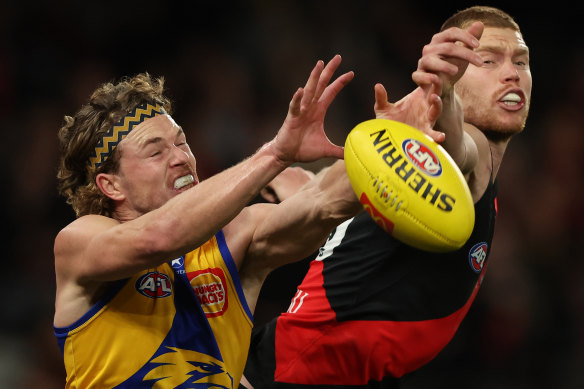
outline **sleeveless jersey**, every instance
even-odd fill
[[[54,328],[64,359],[67,374],[66,388],[204,388],[208,387],[229,388],[238,387],[247,355],[252,325],[252,316],[244,297],[235,264],[226,245],[223,233],[220,231],[208,242],[187,254],[156,267],[142,271],[130,278],[115,282],[107,294],[88,312],[69,327]]]
[[[437,254],[418,250],[399,242],[384,231],[364,212],[338,226],[312,262],[287,311],[264,326],[254,329],[245,375],[254,387],[265,388],[273,387],[284,388],[308,385],[328,386],[343,385],[386,387],[396,387],[398,378],[417,369],[432,360],[451,340],[475,298],[485,273],[487,259],[493,236],[496,213],[496,182],[490,184],[480,200],[475,205],[475,226],[469,239],[463,247],[453,252]]]

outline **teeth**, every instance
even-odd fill
[[[521,97],[518,94],[514,93],[509,93],[503,97],[502,101],[507,104],[513,104],[518,103],[521,101]]]
[[[194,182],[194,178],[193,175],[189,174],[184,176],[183,176],[175,180],[174,184],[174,188],[177,189],[179,189]]]

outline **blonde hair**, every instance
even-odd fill
[[[460,11],[459,11],[447,19],[443,24],[441,28],[441,32],[451,27],[466,28],[476,21],[479,21],[483,23],[485,27],[509,28],[521,33],[519,26],[511,16],[498,8],[486,6],[473,6]]]

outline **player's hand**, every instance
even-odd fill
[[[479,40],[482,35],[485,26],[480,22],[475,22],[466,30],[458,28],[450,28],[434,35],[430,43],[423,48],[422,56],[418,62],[417,70],[412,75],[413,81],[419,86],[428,90],[432,84],[440,85],[442,92],[448,92],[453,86],[463,75],[469,63],[479,66],[483,65],[480,55],[472,51],[479,46]]]
[[[377,119],[386,119],[398,121],[407,124],[416,128],[428,135],[436,142],[442,142],[445,137],[444,133],[434,130],[433,127],[441,112],[442,108],[442,102],[439,96],[440,85],[436,84],[427,91],[419,87],[396,103],[389,103],[387,92],[382,84],[375,84],[375,102],[374,109]]]
[[[341,56],[336,54],[326,66],[319,60],[313,69],[304,88],[299,88],[291,100],[287,116],[282,126],[272,144],[277,155],[284,163],[303,162],[310,162],[325,157],[343,158],[343,148],[332,143],[327,137],[324,130],[324,119],[328,108],[341,89],[353,79],[354,75],[352,71],[343,74],[328,84],[341,62]]]

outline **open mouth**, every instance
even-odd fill
[[[189,174],[178,178],[174,181],[174,189],[179,189],[183,188],[188,185],[194,183],[195,180],[193,175]]]
[[[499,101],[506,106],[511,108],[515,108],[520,107],[523,103],[523,99],[521,95],[515,92],[510,92],[506,94],[499,100]]]

